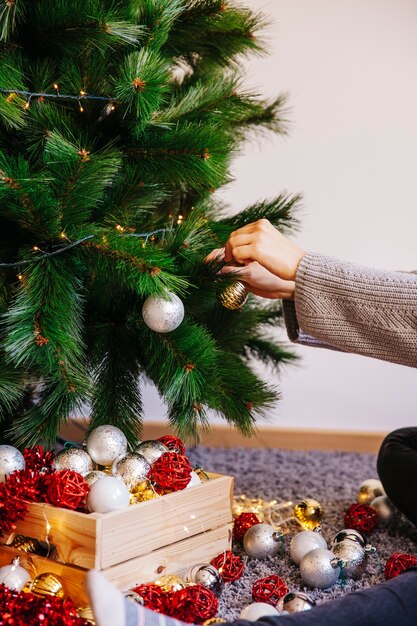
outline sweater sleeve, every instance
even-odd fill
[[[417,368],[417,275],[412,273],[382,271],[309,252],[302,259],[296,274],[294,302],[284,302],[284,314],[289,338],[298,343],[355,353]]]

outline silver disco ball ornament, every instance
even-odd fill
[[[56,454],[55,458],[52,465],[54,471],[65,470],[71,470],[76,472],[83,476],[91,472],[94,468],[94,464],[92,459],[88,453],[82,448],[65,448]]]
[[[289,591],[284,597],[279,600],[277,607],[280,612],[285,611],[288,613],[292,613],[301,612],[309,610],[314,607],[316,603],[311,597],[304,593],[300,591]]]
[[[290,544],[290,557],[295,564],[299,565],[303,557],[311,550],[318,548],[327,549],[327,544],[325,540],[319,532],[312,531],[303,531],[294,536]]]
[[[93,470],[84,475],[84,479],[90,486],[90,487],[99,479],[103,477],[106,477],[107,475],[106,473],[100,470]]]
[[[184,305],[180,298],[175,294],[171,292],[167,292],[164,296],[151,296],[146,299],[142,308],[142,313],[143,319],[147,326],[152,330],[161,333],[166,333],[174,330],[182,323],[184,316]]]
[[[127,450],[127,439],[123,432],[118,428],[112,425],[102,425],[93,429],[88,436],[86,442],[87,450],[95,463],[104,466],[111,466],[117,458],[126,454]]]
[[[354,529],[348,529],[344,529],[338,532],[333,539],[332,544],[333,546],[340,542],[349,540],[356,543],[363,548],[367,545],[367,543],[363,535],[358,531]]]
[[[145,440],[138,445],[134,452],[141,455],[151,464],[159,458],[163,454],[170,451],[162,442],[155,440]]]
[[[121,479],[129,490],[145,480],[149,471],[151,466],[144,456],[135,452],[131,452],[117,459],[112,466],[112,474],[116,477]]]
[[[381,481],[377,479],[367,479],[360,484],[357,496],[357,501],[362,504],[370,504],[372,500],[381,495],[386,495]]]
[[[18,470],[23,470],[25,467],[25,460],[21,452],[16,448],[10,445],[2,444],[4,445],[0,445],[0,482],[4,483],[7,476]]]
[[[328,588],[335,584],[338,580],[341,572],[340,566],[343,562],[329,550],[318,548],[311,551],[304,556],[300,564],[300,575],[305,584],[313,588],[324,589]]]
[[[365,571],[367,562],[367,554],[364,548],[358,544],[349,540],[338,542],[331,550],[336,557],[344,561],[343,570],[343,575],[348,578],[357,579],[361,577]]]
[[[282,550],[283,542],[283,535],[281,532],[277,531],[270,525],[265,523],[256,524],[247,530],[244,536],[243,543],[246,554],[251,557],[261,559],[275,556]]]
[[[210,564],[197,564],[189,571],[188,578],[192,583],[202,585],[214,593],[218,597],[220,596],[223,589],[224,583],[222,577],[217,568]]]
[[[386,495],[382,495],[377,497],[371,501],[370,506],[376,511],[381,522],[388,522],[392,520],[395,515],[396,509],[392,503]]]

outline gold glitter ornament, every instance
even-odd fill
[[[172,574],[168,574],[155,581],[155,584],[161,587],[162,590],[166,593],[177,591],[186,587],[186,583],[181,577]]]
[[[236,281],[228,285],[223,291],[218,294],[218,301],[226,308],[230,310],[236,310],[244,306],[248,298],[248,292],[244,284],[240,281]]]
[[[294,510],[294,515],[302,527],[307,530],[312,530],[318,526],[319,526],[324,513],[322,505],[317,501],[310,498],[306,498],[295,505]]]
[[[29,590],[33,594],[44,597],[47,596],[52,596],[60,598],[64,598],[64,591],[62,582],[59,577],[52,573],[45,572],[35,577],[30,585]]]
[[[93,613],[92,608],[89,604],[84,607],[79,607],[77,610],[78,615],[92,624],[95,625],[95,622]]]
[[[24,552],[36,554],[42,554],[43,550],[41,545],[37,539],[19,534],[14,535],[12,542],[9,545],[14,548]]]
[[[367,479],[360,484],[357,496],[357,501],[361,504],[369,504],[376,498],[380,496],[385,495],[385,491],[382,484],[380,480],[376,479]]]
[[[212,617],[214,618],[210,618],[203,622],[202,626],[213,626],[211,625],[226,623],[226,620],[220,617]]]

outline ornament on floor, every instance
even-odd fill
[[[0,567],[0,584],[6,585],[10,590],[21,591],[24,587],[31,579],[29,572],[21,565],[21,560],[18,556],[12,559],[11,564]]]
[[[135,452],[130,452],[125,455],[115,460],[112,466],[112,475],[121,479],[129,490],[145,480],[151,467],[150,463],[146,459],[143,455]]]
[[[230,310],[236,310],[242,308],[245,304],[248,298],[248,292],[244,284],[240,281],[236,281],[226,286],[218,295],[218,300],[222,306]]]
[[[179,437],[172,435],[165,435],[158,438],[157,440],[166,446],[169,451],[177,452],[179,454],[185,455],[185,446],[183,442]]]
[[[378,514],[373,508],[366,504],[353,503],[344,513],[344,521],[346,526],[362,533],[369,534],[373,532],[377,528],[379,520]]]
[[[262,559],[278,555],[283,549],[283,533],[274,529],[273,527],[265,523],[261,523],[253,526],[246,531],[243,541],[244,550],[247,555],[254,558]]]
[[[214,593],[218,598],[221,595],[224,585],[223,579],[220,573],[214,565],[202,563],[203,564],[198,564],[191,568],[186,579],[193,583],[202,585]]]
[[[94,470],[92,471],[87,473],[84,477],[84,479],[90,487],[99,479],[104,477],[108,475],[104,471],[98,470]]]
[[[370,506],[377,512],[380,522],[385,523],[392,521],[396,514],[396,510],[393,504],[386,495],[380,495],[370,502]]]
[[[167,603],[168,597],[160,586],[154,583],[146,583],[133,588],[133,592],[139,595],[142,599],[145,607],[156,612],[164,614],[168,612],[167,607]]]
[[[162,295],[149,296],[145,301],[142,308],[142,316],[145,323],[151,330],[161,333],[167,333],[173,331],[182,323],[184,316],[184,306],[182,300],[174,293],[167,291]]]
[[[170,607],[169,611],[171,616],[184,622],[195,624],[201,624],[208,619],[212,618],[217,614],[218,606],[218,598],[208,589],[201,585],[192,585],[179,590],[170,595]]]
[[[233,528],[233,536],[236,541],[242,542],[245,534],[247,530],[253,526],[262,523],[258,516],[254,513],[246,512],[242,512],[235,518]]]
[[[57,453],[52,464],[53,471],[66,470],[71,470],[76,472],[82,476],[83,476],[94,470],[94,465],[93,460],[85,449],[73,447],[68,447]]]
[[[55,573],[45,572],[36,576],[28,586],[28,590],[32,593],[39,596],[51,596],[62,599],[65,595],[62,581]]]
[[[155,581],[155,585],[160,587],[164,593],[171,593],[177,591],[186,587],[186,583],[183,578],[177,575],[171,574],[167,574]]]
[[[367,479],[360,484],[359,489],[357,495],[357,502],[361,504],[369,504],[377,497],[382,495],[386,495],[381,481],[377,479]]]
[[[48,502],[55,506],[71,509],[76,509],[83,504],[90,490],[90,487],[81,475],[74,471],[70,470],[60,470],[48,476],[48,484],[46,493]]]
[[[272,616],[278,616],[279,612],[276,608],[267,603],[263,602],[256,602],[251,604],[250,604],[243,609],[239,615],[239,619],[246,620],[251,622],[255,622],[263,617]]]
[[[412,567],[417,567],[417,556],[405,553],[400,553],[396,552],[391,555],[387,560],[385,565],[384,572],[385,579],[388,580],[397,576],[406,570]]]
[[[170,451],[167,446],[158,440],[145,440],[138,445],[135,450],[135,453],[142,455],[147,461],[151,465],[165,453]]]
[[[0,445],[0,482],[4,483],[7,476],[17,470],[21,470],[25,469],[25,461],[24,457],[20,451],[16,448],[10,445],[2,444],[4,445]]]
[[[102,425],[93,429],[89,434],[86,441],[86,445],[87,451],[95,463],[104,466],[111,466],[118,457],[126,454],[127,450],[127,439],[123,432],[115,426],[111,425]]]
[[[305,593],[300,591],[290,591],[280,600],[277,607],[279,611],[284,611],[288,613],[292,613],[301,612],[309,610],[315,606],[316,602],[309,596]]]
[[[325,589],[334,585],[339,579],[341,572],[341,566],[343,566],[343,561],[335,556],[330,550],[318,548],[311,551],[305,555],[300,564],[300,574],[304,583],[312,588]]]
[[[232,551],[226,550],[213,559],[212,559],[211,563],[220,573],[224,582],[232,582],[238,579],[242,576],[244,569],[244,562],[238,555],[234,555]]]
[[[43,473],[52,471],[52,466],[55,456],[53,452],[44,449],[42,445],[37,445],[30,448],[26,448],[23,452],[23,456],[25,460],[25,469],[29,469]]]
[[[284,511],[290,507],[293,508],[293,502],[291,501],[282,502],[280,503],[276,500],[267,501],[261,498],[249,498],[244,494],[234,495],[233,502],[233,514],[236,519],[241,513],[254,513],[258,518],[260,522],[264,522],[276,527],[277,527],[289,520],[287,518],[283,518],[282,515]]]
[[[294,536],[290,544],[290,557],[295,564],[299,565],[303,557],[311,550],[318,548],[327,549],[327,544],[320,532],[306,530],[308,531],[303,531]]]
[[[343,561],[343,575],[348,578],[358,579],[365,573],[367,562],[367,551],[357,543],[349,540],[338,542],[338,543],[332,547],[331,551],[335,556]]]
[[[191,479],[192,468],[187,457],[178,454],[174,452],[164,452],[152,465],[148,477],[157,487],[157,491],[162,490],[176,491],[184,489],[187,486]]]
[[[294,511],[294,516],[300,524],[305,530],[312,530],[318,526],[319,526],[324,513],[323,506],[316,500],[311,498],[307,498],[295,504]]]
[[[275,607],[281,598],[283,598],[289,591],[288,587],[284,581],[278,576],[273,574],[258,580],[253,583],[252,588],[252,598],[254,602],[260,602],[270,604]]]
[[[128,507],[130,500],[130,495],[129,491],[123,482],[117,478],[112,476],[106,476],[96,481],[91,487],[87,499],[87,507],[92,512],[105,513],[122,509]]]
[[[334,537],[332,543],[333,546],[342,541],[348,540],[354,542],[358,544],[364,548],[367,544],[365,538],[361,533],[354,529],[350,528],[346,528],[338,532]]]

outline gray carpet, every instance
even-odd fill
[[[329,544],[335,534],[344,527],[343,512],[355,499],[359,484],[369,478],[377,478],[375,455],[343,452],[293,451],[278,449],[246,449],[240,448],[226,449],[199,447],[186,451],[192,463],[204,469],[235,477],[235,494],[244,493],[249,497],[260,497],[266,500],[295,501],[308,497],[317,499],[324,506],[323,535]],[[253,581],[271,574],[278,574],[290,588],[306,591],[317,601],[321,602],[384,581],[383,573],[376,560],[369,556],[366,574],[358,581],[348,580],[344,586],[339,584],[327,590],[312,590],[304,587],[297,566],[290,561],[288,554],[288,546],[294,531],[286,537],[286,555],[259,561],[246,557],[245,573],[240,580],[225,585],[220,604],[219,615],[229,620],[237,619],[242,608],[251,602],[251,589]],[[417,554],[417,530],[399,514],[388,524],[381,526],[366,539],[376,548],[381,564],[395,551]],[[235,545],[234,552],[244,557],[243,550]]]

